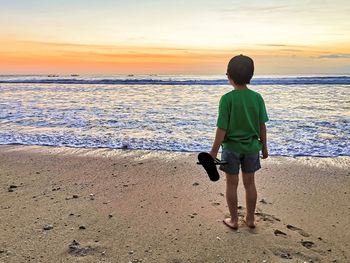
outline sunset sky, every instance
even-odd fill
[[[252,57],[255,61],[257,74],[288,73],[350,73],[350,0],[313,0],[298,0],[293,1],[283,0],[267,1],[255,0],[248,1],[208,0],[199,1],[189,0],[163,1],[157,0],[131,0],[125,1],[113,0],[76,0],[72,1],[64,0],[32,0],[1,0],[0,31],[0,74],[94,73],[117,74],[139,73],[176,74],[220,74],[225,73],[227,62],[234,55],[243,53]]]

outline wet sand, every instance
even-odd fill
[[[188,153],[133,150],[92,149],[37,146],[3,145],[0,149],[0,262],[167,262],[171,263],[204,262],[350,262],[350,157],[322,158],[301,157],[295,158],[274,156],[262,161],[262,169],[255,175],[258,192],[258,201],[256,213],[257,227],[253,230],[240,223],[238,232],[223,225],[222,220],[228,213],[225,197],[225,179],[222,173],[220,181],[214,183],[210,181],[202,168],[196,164],[197,153]],[[243,184],[240,179],[239,192],[239,211],[242,217],[245,212]],[[289,255],[292,259],[284,259]]]

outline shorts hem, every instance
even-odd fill
[[[220,166],[219,169],[224,172],[228,174],[237,175],[239,174],[239,169],[236,173],[236,170],[229,169],[228,167]]]
[[[244,171],[242,168],[242,172],[247,173],[253,173],[261,169],[261,166],[260,166],[256,168],[251,170],[252,171],[248,171],[244,169]]]

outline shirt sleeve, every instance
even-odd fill
[[[228,105],[226,101],[223,95],[223,97],[221,97],[219,105],[219,112],[217,121],[217,125],[215,125],[219,128],[226,130],[228,129],[229,119],[229,109]]]
[[[267,122],[269,120],[268,117],[266,110],[265,104],[263,99],[260,95],[260,101],[259,118],[260,124]]]

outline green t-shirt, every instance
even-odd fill
[[[222,96],[219,106],[219,114],[217,122],[217,127],[226,130],[226,134],[222,144],[223,148],[229,149],[239,153],[254,153],[259,152],[262,148],[262,143],[260,140],[260,124],[264,123],[268,121],[264,100],[260,94],[249,89],[244,90],[234,90]]]

